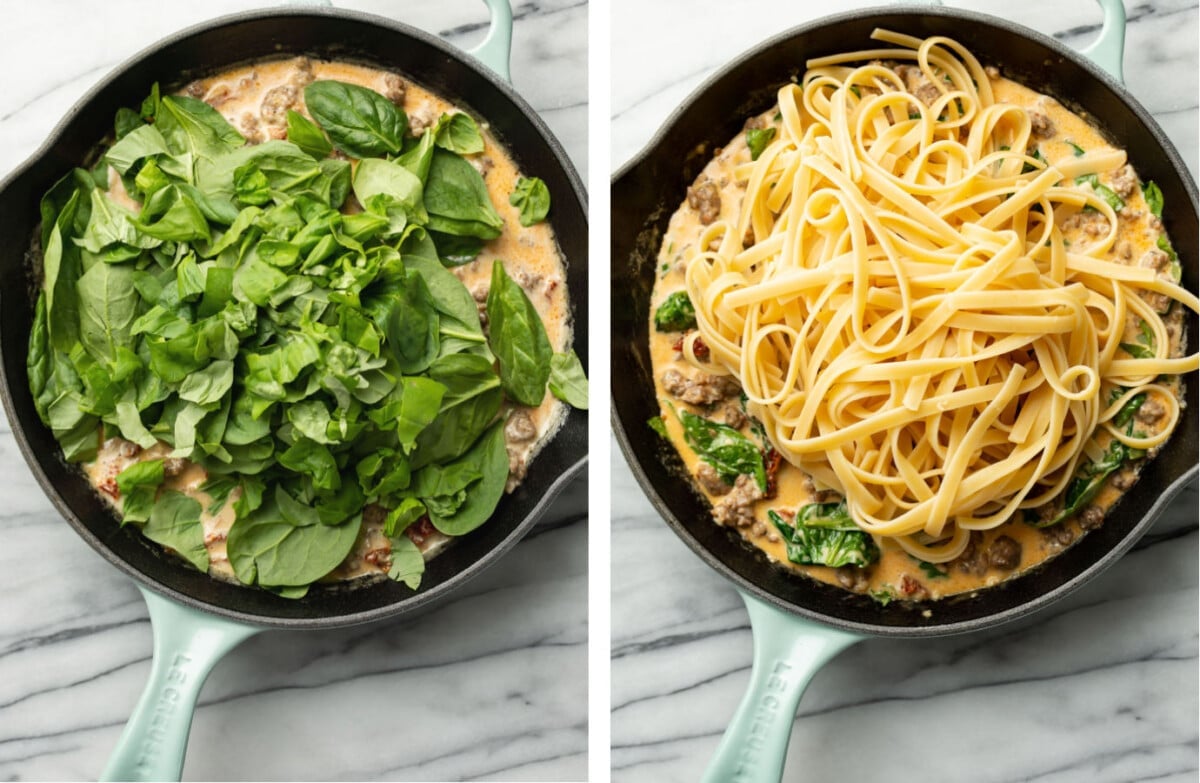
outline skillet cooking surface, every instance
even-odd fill
[[[708,504],[682,476],[684,469],[674,450],[645,424],[660,413],[654,395],[648,344],[649,300],[655,276],[657,251],[670,217],[714,150],[741,131],[745,119],[772,106],[778,86],[803,74],[805,59],[879,45],[869,39],[872,29],[882,27],[917,36],[943,35],[955,38],[986,64],[997,65],[1007,77],[1055,97],[1077,112],[1081,109],[1124,150],[1143,181],[1156,180],[1165,195],[1164,222],[1184,266],[1183,283],[1190,291],[1197,291],[1197,233],[1196,188],[1180,158],[1148,113],[1097,67],[1052,39],[1004,20],[960,10],[933,8],[908,11],[888,8],[838,15],[782,34],[745,53],[699,88],[667,122],[645,151],[615,176],[612,188],[612,288],[614,292],[612,356],[613,378],[614,430],[635,475],[661,515],[703,560],[743,589],[787,611],[851,631],[890,636],[937,635],[975,630],[1021,617],[1081,586],[1131,547],[1196,470],[1198,448],[1197,383],[1194,373],[1186,379],[1185,406],[1175,435],[1101,526],[1045,566],[992,589],[914,607],[896,603],[883,607],[868,598],[786,572],[732,532],[713,523]],[[1193,347],[1200,338],[1194,313],[1186,323]]]
[[[118,107],[139,105],[155,80],[167,90],[247,61],[301,55],[348,60],[394,70],[484,118],[524,172],[545,179],[555,201],[551,217],[567,266],[567,284],[572,292],[576,351],[587,367],[587,225],[584,189],[567,156],[534,111],[505,83],[481,65],[433,36],[379,17],[352,12],[284,9],[234,15],[183,31],[135,56],[84,97],[50,136],[51,141],[0,188],[0,335],[0,391],[18,442],[34,474],[59,511],[96,550],[141,583],[180,602],[233,619],[277,627],[332,627],[376,620],[426,607],[494,561],[536,523],[556,493],[578,473],[587,457],[586,414],[572,408],[562,429],[531,465],[528,477],[515,492],[504,497],[491,520],[429,562],[419,593],[388,579],[367,587],[314,590],[302,600],[281,599],[266,592],[218,582],[170,558],[132,529],[122,530],[79,472],[62,462],[57,442],[37,417],[28,388],[25,360],[34,301],[27,247],[39,221],[38,200],[53,183],[83,161],[112,130],[112,120]]]

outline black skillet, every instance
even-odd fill
[[[29,391],[25,362],[33,302],[33,261],[26,252],[39,220],[38,205],[42,194],[73,167],[87,163],[111,128],[117,108],[138,105],[156,80],[167,89],[248,61],[299,55],[348,60],[396,71],[485,119],[525,173],[543,178],[554,198],[551,219],[565,258],[575,329],[575,349],[587,365],[587,223],[585,190],[566,154],[531,107],[507,83],[512,16],[507,0],[486,0],[493,20],[486,40],[472,54],[487,67],[430,34],[384,18],[334,9],[276,9],[237,14],[195,26],[161,41],[121,65],[76,104],[33,156],[0,185],[0,392],[18,443],[40,486],[71,525],[101,555],[135,579],[147,599],[154,628],[155,654],[149,684],[104,775],[106,779],[179,779],[194,704],[204,679],[221,655],[262,628],[325,629],[392,618],[430,608],[495,561],[534,525],[556,495],[583,469],[587,452],[586,414],[572,409],[562,429],[535,460],[523,485],[502,500],[492,519],[430,562],[419,592],[389,580],[359,589],[319,589],[296,601],[219,582],[179,564],[132,530],[121,529],[78,471],[62,462],[58,445],[37,417]]]
[[[1182,416],[1173,438],[1102,525],[1049,564],[993,589],[935,603],[928,615],[901,603],[881,606],[869,598],[800,578],[774,566],[733,532],[713,524],[707,503],[693,490],[678,456],[645,423],[658,414],[648,350],[649,303],[661,238],[683,194],[718,147],[741,131],[743,120],[769,108],[780,85],[803,74],[805,59],[871,47],[870,32],[878,26],[920,37],[944,35],[957,39],[985,63],[1000,66],[1004,75],[1085,112],[1120,146],[1144,180],[1155,180],[1161,187],[1169,210],[1163,219],[1184,265],[1183,285],[1197,291],[1197,193],[1182,160],[1149,114],[1120,84],[1125,16],[1120,0],[1100,0],[1106,15],[1100,39],[1087,53],[1110,72],[1051,38],[1005,20],[966,11],[941,8],[876,8],[830,17],[788,31],[743,54],[700,87],[671,116],[645,150],[617,174],[612,185],[612,359],[614,428],[632,471],[662,517],[704,561],[735,584],[747,605],[756,642],[750,686],[703,780],[713,783],[779,780],[794,716],[802,691],[820,666],[846,647],[867,636],[928,637],[980,630],[1023,617],[1069,594],[1113,563],[1136,542],[1173,498],[1197,472],[1198,438],[1197,381],[1189,377]],[[1194,343],[1198,319],[1191,313],[1187,327]]]

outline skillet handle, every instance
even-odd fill
[[[133,781],[162,780],[178,781],[181,775],[194,708],[203,683],[214,665],[227,651],[262,629],[211,616],[173,602],[139,586],[149,609],[154,639],[153,658],[148,683],[100,779],[104,781],[124,780]]]
[[[1079,51],[1121,83],[1125,83],[1123,72],[1123,60],[1126,25],[1126,12],[1122,0],[1096,0],[1105,13],[1099,37],[1092,43]]]
[[[777,783],[781,780],[787,747],[800,698],[809,682],[819,669],[839,652],[864,638],[802,619],[778,609],[748,594],[739,591],[749,613],[754,641],[753,666],[747,691],[702,779],[703,783]]]
[[[480,44],[467,52],[495,72],[507,82],[511,83],[510,62],[512,39],[513,16],[509,0],[484,0],[490,11],[490,24],[486,36]]]

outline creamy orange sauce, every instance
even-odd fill
[[[251,143],[286,137],[286,107],[311,118],[304,104],[303,86],[314,80],[335,80],[363,86],[386,95],[400,83],[404,94],[402,106],[410,120],[410,133],[422,132],[443,114],[465,111],[405,78],[356,64],[296,58],[244,66],[192,83],[183,91],[212,105]],[[474,262],[451,269],[479,301],[485,300],[494,261],[502,260],[509,275],[522,285],[540,315],[555,353],[570,349],[572,330],[563,261],[554,232],[548,220],[526,227],[519,222],[519,209],[508,201],[521,171],[491,133],[485,118],[474,117],[484,138],[484,152],[466,157],[482,174],[494,207],[505,223],[500,237],[486,243]],[[233,505],[239,494],[236,488],[218,513],[208,513],[213,499],[200,488],[209,477],[200,465],[186,461],[180,473],[165,479],[162,489],[179,491],[200,501],[211,577],[237,582],[226,553],[226,538],[234,520]],[[516,409],[531,417],[537,435],[526,442],[506,436],[512,471],[507,488],[510,493],[524,476],[524,467],[563,424],[567,407],[548,391],[536,409],[506,403],[504,414]],[[120,514],[121,502],[114,478],[135,461],[168,457],[172,447],[162,443],[133,455],[129,442],[110,437],[102,445],[96,459],[83,467],[99,495]],[[366,516],[359,536],[348,558],[324,580],[339,581],[382,578],[389,571],[390,544],[380,522]],[[110,168],[108,198],[132,210],[142,207],[127,193],[117,172]],[[435,530],[416,541],[427,561],[443,550],[453,539]],[[282,110],[268,111],[263,100],[290,85],[295,88],[295,99]],[[351,194],[343,212],[361,210]]]
[[[778,472],[776,497],[753,502],[754,525],[736,528],[744,539],[764,552],[769,560],[797,573],[874,596],[878,600],[940,598],[990,587],[1046,562],[1085,533],[1075,517],[1043,530],[1016,519],[976,535],[974,550],[983,553],[999,536],[1007,536],[1021,546],[1019,560],[1012,569],[961,565],[956,561],[935,566],[923,565],[892,541],[875,537],[881,553],[878,562],[864,569],[799,565],[788,561],[785,543],[767,517],[768,509],[794,511],[801,506],[829,499],[818,497],[809,475],[784,461]],[[669,440],[679,453],[690,476],[694,477],[704,462],[685,442],[683,428],[671,407],[685,409],[715,421],[730,423],[728,406],[739,406],[737,395],[707,406],[687,404],[667,390],[662,377],[671,369],[692,380],[704,375],[675,348],[680,332],[658,332],[653,323],[653,313],[668,296],[685,288],[686,265],[705,226],[699,209],[684,201],[672,216],[657,259],[657,277],[650,305],[650,349],[657,396]],[[1099,131],[1056,101],[999,76],[990,81],[996,101],[1044,111],[1056,125],[1054,135],[1033,141],[1050,165],[1077,154],[1069,141],[1091,151],[1114,148]],[[706,179],[715,185],[720,197],[719,213],[714,219],[736,224],[747,182],[737,180],[736,169],[752,161],[744,132],[715,153],[697,180],[697,185]],[[1119,216],[1119,233],[1110,255],[1116,261],[1132,264],[1154,248],[1163,228],[1150,212],[1139,186],[1134,188]],[[1181,308],[1176,307],[1164,318],[1171,336],[1170,354],[1178,357],[1184,350]],[[1090,504],[1107,511],[1123,493],[1112,485],[1115,473]],[[774,107],[752,120],[755,125],[779,127],[779,118]],[[1068,242],[1089,242],[1082,227],[1067,227],[1062,230]],[[725,495],[713,493],[696,480],[696,489],[715,505]],[[1136,322],[1131,318],[1126,329],[1126,342],[1137,340]],[[1100,182],[1112,188],[1115,171],[1099,174]],[[1101,449],[1109,445],[1107,432],[1095,437]],[[1167,384],[1180,397],[1178,378]],[[750,436],[751,428],[745,424],[740,431]],[[1126,479],[1134,474],[1130,466]]]

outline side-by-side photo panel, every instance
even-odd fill
[[[8,75],[0,102],[0,393],[10,426],[0,435],[0,539],[0,777],[13,779],[200,780],[585,780],[588,773],[587,465],[588,441],[588,224],[586,187],[588,4],[556,1],[514,11],[510,1],[288,3],[251,11],[227,0],[194,7],[121,1],[13,7],[0,34],[0,68]]]
[[[985,0],[869,8],[866,2],[766,3],[734,16],[726,5],[617,1],[612,11],[612,405],[612,780],[626,783],[816,779],[956,781],[983,767],[996,779],[1145,779],[1194,773],[1197,725],[1197,297],[1197,6],[1127,10],[1117,1],[1052,4]]]

